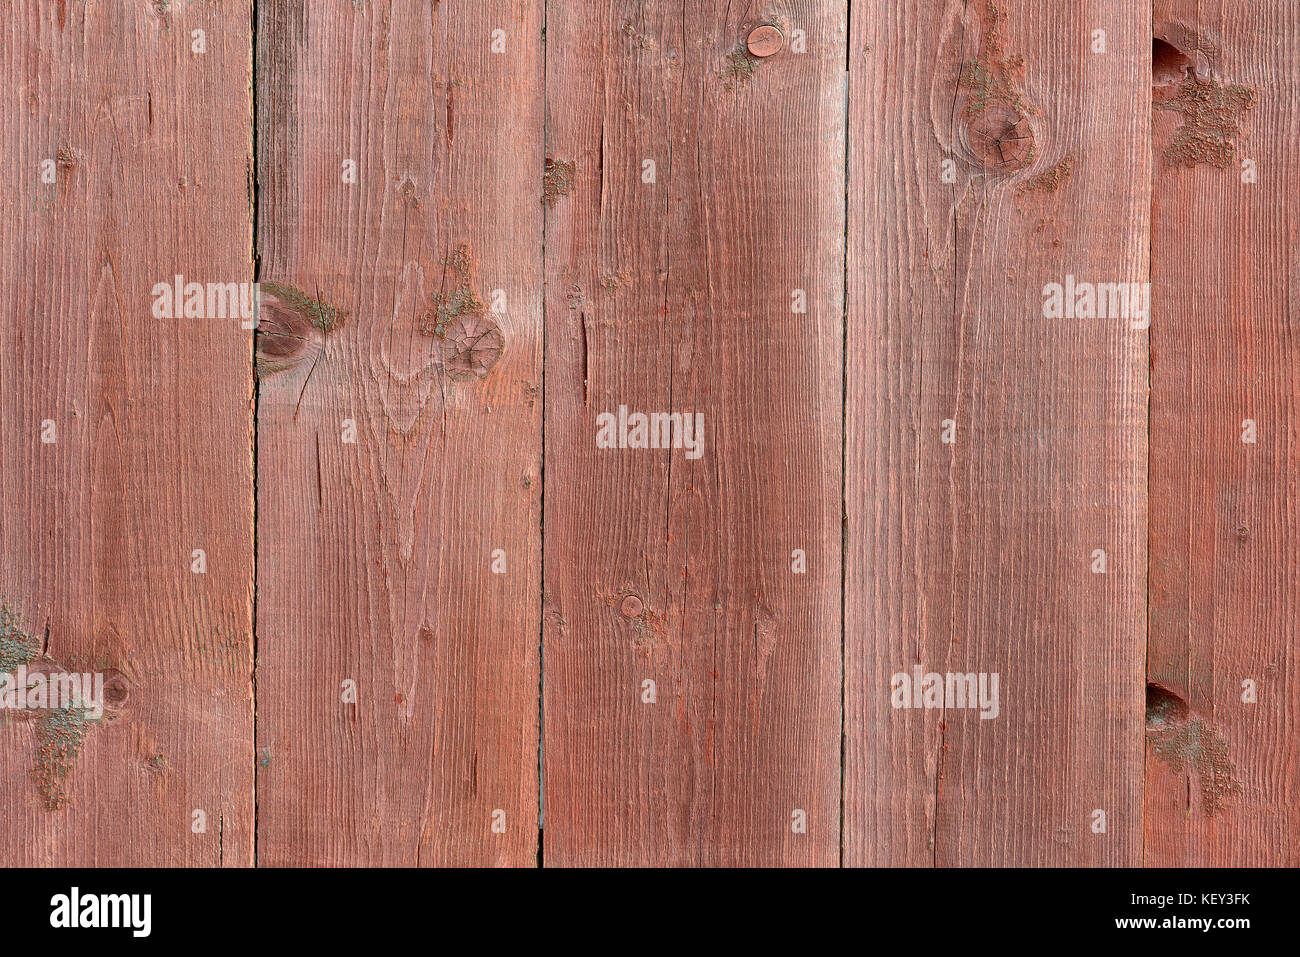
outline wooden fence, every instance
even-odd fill
[[[5,246],[0,281],[0,670],[13,676],[0,720],[0,861],[7,865],[1294,865],[1300,861],[1299,614],[1300,8],[1285,0],[794,0],[581,0],[20,0],[0,24]],[[22,707],[22,692],[70,672],[104,676],[100,706]]]

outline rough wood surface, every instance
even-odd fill
[[[249,23],[246,8],[194,4],[168,14],[147,3],[61,2],[8,4],[0,36],[4,240],[0,280],[0,592],[13,614],[3,642],[20,630],[36,641],[29,669],[104,673],[107,709],[99,722],[8,710],[0,718],[0,865],[247,865],[253,862],[252,661],[252,382],[249,335],[234,319],[154,317],[155,283],[249,281],[252,271],[248,172],[251,150]],[[206,572],[191,571],[195,548],[205,551]],[[193,52],[194,30],[203,30],[205,53]],[[196,833],[195,810],[204,811],[205,827]]]
[[[1295,865],[1300,858],[1297,451],[1296,224],[1300,14],[1289,1],[781,0],[770,2],[279,0],[248,5],[180,0],[17,3],[0,27],[0,210],[0,669],[104,672],[109,706],[102,720],[0,709],[0,865]],[[156,285],[262,282],[257,334],[232,316],[159,317]],[[996,718],[988,701],[897,707],[926,673],[998,677]],[[617,447],[641,414],[666,419],[668,448]],[[1114,294],[1136,283],[1138,314]]]
[[[541,410],[541,4],[443,4],[394,0],[363,4],[260,3],[258,74],[261,281],[278,287],[262,311],[258,420],[258,851],[261,864],[535,864],[537,847]],[[355,704],[345,700],[344,681],[355,682]],[[346,183],[347,159],[355,161],[356,183]]]
[[[1300,860],[1300,763],[1296,756],[1300,695],[1297,689],[1297,599],[1300,595],[1300,529],[1297,517],[1297,404],[1300,392],[1295,326],[1300,297],[1295,199],[1298,193],[1296,104],[1300,93],[1300,10],[1285,0],[1229,0],[1211,5],[1181,0],[1157,0],[1155,33],[1164,43],[1157,49],[1152,259],[1153,294],[1161,304],[1151,330],[1151,617],[1147,667],[1153,695],[1147,753],[1146,864],[1158,866],[1295,866]],[[1248,703],[1246,681],[1254,683],[1254,703]]]
[[[786,29],[787,49],[761,62],[741,51],[760,11],[720,0],[677,6],[607,1],[585,5],[549,4],[547,39],[547,155],[553,165],[573,163],[573,189],[551,198],[546,237],[547,323],[545,587],[545,859],[547,864],[837,864],[839,855],[840,533],[844,56],[845,6],[836,2],[767,5],[761,13]],[[702,412],[704,446],[696,459],[680,449],[597,448],[597,415]],[[792,572],[793,550],[806,552],[807,572]],[[642,703],[646,680],[656,682],[657,703]],[[793,50],[794,30],[806,34],[806,52]],[[803,290],[807,312],[793,312],[796,290]],[[795,811],[805,812],[806,831],[795,832]]]
[[[1141,855],[1142,642],[1145,607],[1146,334],[1119,318],[1044,318],[1042,287],[1071,275],[1095,282],[1144,281],[1149,201],[1148,11],[1120,1],[1054,6],[1050,17],[1036,3],[927,1],[916,4],[854,3],[852,24],[847,278],[844,863],[880,865],[1038,865],[1137,864]],[[989,721],[973,708],[895,709],[890,679],[916,666],[926,672],[999,674],[999,714]],[[1107,52],[1090,52],[1090,33],[1105,28]],[[1106,550],[1106,574],[1091,573],[1094,549]],[[1094,810],[1106,811],[1106,833],[1093,833]]]

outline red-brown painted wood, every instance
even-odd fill
[[[1146,334],[1123,318],[1045,319],[1043,288],[1070,275],[1092,282],[1145,281],[1150,171],[1147,11],[1122,2],[1052,5],[928,0],[919,4],[854,3],[851,50],[846,421],[844,863],[851,865],[1135,865],[1141,858],[1142,651],[1145,613]],[[998,709],[894,708],[893,675],[998,674]],[[1106,573],[1091,572],[1098,548],[1106,553]],[[1105,53],[1091,51],[1096,29],[1105,30]],[[1106,832],[1094,832],[1095,810],[1105,812]]]
[[[1300,55],[1300,10],[1281,0],[1206,4],[1161,0],[1156,5],[1155,150],[1151,269],[1157,311],[1151,331],[1151,622],[1146,671],[1153,690],[1147,750],[1145,863],[1155,866],[1295,866],[1300,860],[1300,766],[1296,754],[1300,694],[1297,690],[1297,598],[1300,592],[1300,527],[1297,523],[1297,408],[1300,386],[1295,334],[1297,235],[1293,212],[1298,183],[1296,109]]]
[[[258,83],[261,280],[294,287],[273,300],[259,358],[258,451],[258,864],[441,865],[535,864],[537,847],[541,445],[541,6],[392,2],[259,5]],[[355,682],[355,703],[345,700],[345,681]]]
[[[252,144],[248,9],[237,5],[61,2],[9,5],[0,28],[1,174],[6,185],[0,297],[0,590],[13,613],[12,626],[31,637],[29,668],[105,675],[104,714],[95,722],[83,710],[0,713],[0,863],[7,865],[250,865],[254,843],[252,662],[253,522],[250,335],[235,318],[156,316],[154,286],[173,282],[246,283],[253,279],[248,174]]]
[[[550,189],[546,239],[547,321],[544,718],[545,861],[556,864],[835,865],[839,858],[840,516],[844,79],[845,7],[841,2],[779,3],[760,11],[720,1],[672,7],[610,1],[547,6],[547,151],[554,180],[573,164],[571,190]],[[631,412],[703,414],[702,450],[597,447],[597,416]],[[763,60],[744,52],[749,32],[767,21],[781,27],[785,49]],[[656,703],[643,703],[645,681],[655,682]],[[806,572],[794,573],[794,550],[805,554]]]

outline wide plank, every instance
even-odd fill
[[[547,4],[546,435],[544,670],[544,849],[546,865],[835,865],[839,859],[840,512],[845,3],[775,3],[759,9],[715,0],[679,5],[604,0],[587,4]],[[780,51],[757,57],[747,45],[752,30],[765,26],[779,31]],[[655,421],[637,435],[637,414],[680,417]]]
[[[252,283],[250,27],[247,5],[60,2],[8,4],[0,35],[5,240],[0,259],[0,445],[8,455],[0,476],[0,667],[103,675],[101,707],[0,712],[0,864],[9,865],[247,866],[253,862],[253,494],[251,341],[231,301],[207,295],[209,284]],[[178,282],[203,284],[190,310],[164,292]]]
[[[1147,10],[1122,1],[1044,5],[1024,0],[930,0],[909,4],[878,1],[852,4],[847,268],[844,864],[906,866],[1137,864],[1141,859],[1142,647],[1145,628],[1146,333],[1124,316],[1047,317],[1050,284],[1145,282],[1150,172]]]
[[[541,446],[541,5],[392,2],[313,4],[298,2],[259,4],[257,87],[260,281],[258,443],[258,862],[265,865],[528,865],[537,863]]]

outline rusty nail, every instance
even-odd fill
[[[628,618],[635,618],[641,615],[644,607],[642,602],[636,595],[627,595],[621,603],[620,610],[623,615]]]
[[[763,58],[777,53],[782,49],[784,42],[783,33],[773,25],[760,25],[750,32],[747,39],[747,46],[749,51],[753,56]]]

